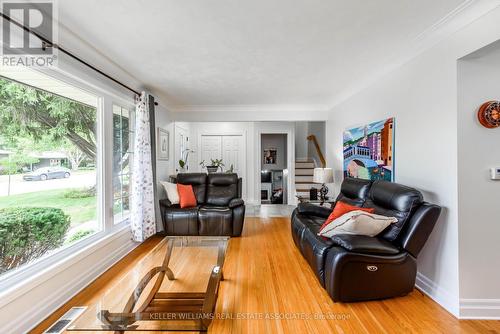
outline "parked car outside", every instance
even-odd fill
[[[49,179],[68,178],[71,176],[71,171],[64,167],[43,167],[45,168],[40,168],[23,176],[23,180],[28,181],[44,181]]]

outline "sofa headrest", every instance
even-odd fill
[[[204,173],[179,173],[177,176],[177,183],[182,184],[197,186],[198,185],[205,185],[206,183],[207,175]]]
[[[229,205],[230,201],[238,196],[238,178],[237,174],[231,173],[214,173],[208,175],[208,179],[207,194],[206,203],[212,205],[221,206],[225,206]]]
[[[423,197],[419,190],[406,186],[382,180],[375,180],[372,184],[369,194],[369,199],[375,204],[386,209],[399,211],[400,212],[408,212],[417,206],[421,205],[423,202]]]
[[[237,174],[233,173],[210,173],[212,174],[208,174],[208,183],[209,185],[220,186],[226,186],[239,183],[238,182],[238,178]]]
[[[355,178],[345,178],[342,183],[340,192],[346,197],[353,199],[359,199],[363,200],[366,198],[371,186],[371,181],[363,179]]]

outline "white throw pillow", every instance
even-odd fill
[[[177,184],[169,182],[164,182],[160,181],[160,182],[164,188],[166,193],[169,200],[172,204],[179,204],[179,196],[177,188]]]
[[[390,217],[369,213],[360,210],[356,210],[347,213],[336,219],[322,229],[318,234],[318,235],[330,238],[334,235],[341,234],[363,235],[373,237],[377,235],[385,229],[389,225],[398,221],[396,217]]]

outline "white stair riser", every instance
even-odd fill
[[[296,183],[295,186],[296,189],[307,189],[314,188],[318,189],[321,188],[321,185],[312,183],[308,183],[304,184],[300,183]]]
[[[314,164],[315,163],[307,162],[296,162],[295,164],[295,168],[309,168],[313,169],[315,167]]]
[[[295,169],[295,175],[297,176],[304,175],[308,175],[312,176],[313,174],[313,169]]]
[[[312,183],[313,177],[311,176],[304,176],[296,175],[295,180],[297,182],[308,182]]]

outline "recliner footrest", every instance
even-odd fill
[[[232,222],[232,211],[229,207],[215,206],[203,206],[198,210],[199,230],[199,235],[212,235],[231,236],[233,231]]]

